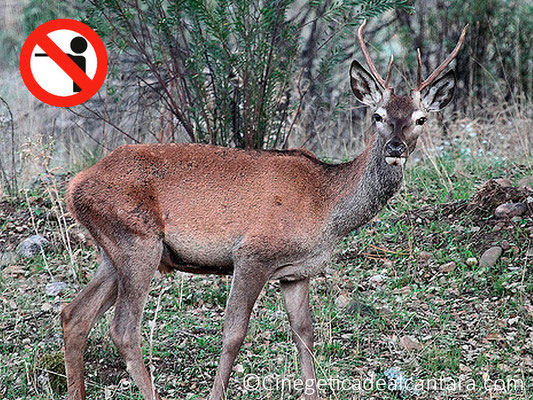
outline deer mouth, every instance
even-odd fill
[[[394,157],[388,156],[384,158],[387,163],[388,164],[392,166],[402,166],[406,163],[407,159],[407,157]]]

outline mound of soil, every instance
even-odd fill
[[[476,192],[469,201],[458,201],[428,206],[408,211],[399,220],[412,224],[415,221],[428,223],[433,220],[437,220],[449,223],[451,225],[457,225],[458,221],[468,220],[468,225],[475,227],[475,231],[463,231],[459,229],[453,233],[458,236],[459,243],[463,239],[473,244],[473,248],[481,252],[489,246],[499,242],[503,239],[505,231],[516,231],[514,236],[523,237],[525,243],[533,233],[533,204],[531,200],[533,193],[532,189],[501,185],[496,180],[492,179],[480,186]],[[503,203],[522,203],[527,205],[527,212],[520,217],[518,221],[508,217],[497,218],[494,213],[496,208]],[[422,243],[427,238],[421,238]],[[438,242],[441,238],[435,238]]]

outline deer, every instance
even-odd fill
[[[66,194],[66,202],[70,212],[80,224],[86,227],[100,249],[101,261],[90,282],[62,311],[62,321],[68,393],[69,400],[85,400],[83,355],[90,330],[98,319],[114,304],[114,311],[109,334],[125,363],[128,372],[145,400],[161,399],[143,362],[140,325],[152,278],[158,270],[162,272],[181,271],[196,274],[231,275],[231,285],[225,310],[221,353],[209,400],[225,399],[233,364],[246,335],[254,304],[267,282],[278,280],[307,390],[300,399],[315,400],[319,398],[313,353],[313,327],[309,303],[310,279],[324,271],[341,240],[351,232],[369,222],[401,187],[405,162],[413,152],[429,114],[439,111],[451,102],[457,84],[453,70],[443,73],[463,46],[467,25],[450,55],[423,81],[420,50],[418,56],[417,86],[406,95],[398,95],[390,85],[393,61],[392,57],[385,80],[379,75],[364,41],[365,19],[358,31],[358,40],[370,72],[354,59],[349,70],[351,88],[356,98],[373,111],[375,129],[363,152],[349,163],[331,164],[320,161],[312,152],[302,149],[280,150],[248,150],[200,144],[130,144],[119,147],[91,167],[77,174],[70,182]]]

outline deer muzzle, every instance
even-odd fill
[[[385,145],[385,161],[390,165],[395,166],[399,166],[404,164],[407,159],[408,155],[407,147],[405,143],[397,139],[390,139]]]

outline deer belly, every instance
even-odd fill
[[[182,269],[180,266],[193,266],[201,270],[203,266],[207,271],[212,268],[219,269],[225,269],[233,266],[233,262],[231,256],[231,250],[234,242],[224,238],[212,239],[195,237],[189,234],[185,235],[181,233],[169,233],[167,232],[163,241],[166,249],[164,255],[164,259],[171,262],[175,268]]]

